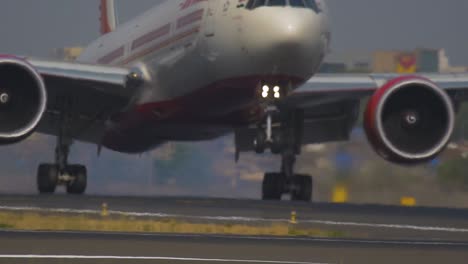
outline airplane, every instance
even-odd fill
[[[55,162],[40,165],[37,172],[37,187],[40,194],[53,194],[58,186],[64,185],[68,194],[84,194],[87,186],[87,171],[86,166],[68,163],[71,144],[76,141],[95,144],[99,154],[103,148],[123,153],[138,154],[150,151],[169,141],[204,141],[230,134],[235,136],[236,160],[244,152],[254,151],[260,154],[268,150],[282,158],[280,171],[265,174],[262,186],[262,199],[267,200],[281,200],[284,193],[296,201],[311,201],[313,194],[312,177],[295,173],[294,165],[303,145],[348,140],[359,118],[361,105],[368,101],[364,117],[364,127],[369,140],[378,155],[389,161],[403,165],[424,163],[433,159],[445,149],[453,133],[457,109],[468,97],[468,74],[376,75],[315,75],[329,50],[331,39],[329,14],[325,0],[173,0],[162,2],[129,22],[118,25],[113,0],[100,0],[101,36],[87,47],[76,61],[68,62],[29,58],[13,55],[0,55],[0,145],[14,144],[26,139],[34,132],[56,136]]]

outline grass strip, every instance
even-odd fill
[[[314,229],[300,228],[296,225],[292,225],[284,223],[265,224],[260,226],[244,224],[204,223],[193,223],[172,219],[160,219],[156,220],[148,219],[139,219],[132,217],[101,217],[90,215],[45,214],[28,212],[0,212],[0,229],[43,231],[91,231],[114,232],[133,232],[156,233],[208,234],[244,235],[259,236],[291,236],[341,238],[346,236],[345,232]]]

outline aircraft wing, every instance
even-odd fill
[[[40,75],[44,82],[47,95],[47,105],[45,113],[38,126],[37,131],[45,134],[58,135],[58,123],[64,116],[69,124],[69,132],[73,138],[92,143],[99,143],[104,130],[105,122],[111,115],[123,110],[129,103],[139,83],[139,76],[129,69],[117,67],[91,65],[72,62],[60,62],[32,59],[25,59]]]
[[[383,74],[374,75],[370,74],[355,75],[328,74],[315,76],[280,101],[279,106],[285,109],[294,110],[300,110],[300,119],[304,121],[301,136],[301,145],[331,142],[346,141],[350,139],[351,133],[361,119],[372,144],[377,147],[379,153],[390,154],[384,158],[403,157],[404,161],[421,160],[418,155],[402,155],[398,150],[393,152],[387,149],[398,149],[387,142],[392,140],[399,143],[407,136],[405,128],[400,129],[406,117],[409,121],[423,116],[427,117],[424,131],[439,131],[438,135],[426,133],[418,134],[423,142],[415,148],[422,146],[432,146],[431,142],[442,143],[425,152],[425,157],[433,157],[432,152],[440,151],[450,136],[454,125],[455,114],[461,102],[468,101],[468,74],[433,74],[411,75]],[[236,148],[241,152],[252,150],[251,143],[256,134],[256,128],[252,127],[248,129],[236,131]],[[390,134],[396,138],[382,138],[382,130],[386,130]],[[390,104],[392,112],[384,113],[384,105],[387,110]],[[422,85],[427,93],[418,94]],[[397,98],[392,96],[398,93],[403,96]],[[370,99],[369,104],[363,104],[366,99]],[[405,141],[402,146],[412,145]],[[445,113],[448,119],[442,119]],[[363,108],[367,112],[362,115]],[[387,122],[392,118],[394,122]]]
[[[373,95],[381,87],[388,82],[397,78],[405,77],[405,75],[391,74],[371,74],[365,75],[351,74],[347,75],[333,74],[322,74],[312,78],[302,86],[295,90],[286,98],[282,102],[284,105],[298,108],[306,108],[310,106],[346,100],[359,99]],[[454,100],[461,101],[468,100],[468,73],[464,74],[427,74],[417,75],[431,81],[440,88],[446,91]],[[408,78],[412,75],[406,75]]]
[[[349,140],[352,130],[357,124],[361,117],[363,108],[365,111],[362,120],[368,139],[378,153],[386,159],[398,162],[418,162],[430,159],[442,151],[449,141],[454,130],[456,113],[461,103],[468,100],[468,74],[433,74],[411,75],[382,74],[384,75],[320,75],[313,78],[292,93],[280,103],[285,107],[303,110],[304,127],[302,144],[319,143]],[[362,101],[369,98],[368,103],[364,105]]]

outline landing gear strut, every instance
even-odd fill
[[[57,145],[55,151],[55,164],[41,164],[38,169],[37,176],[37,185],[40,194],[50,194],[54,193],[58,185],[64,185],[68,194],[82,194],[85,192],[87,184],[87,170],[85,166],[79,165],[68,165],[68,158],[72,141],[68,136],[67,130],[68,126],[68,120],[70,119],[62,115],[59,125],[59,130],[60,132],[57,138]]]
[[[266,113],[266,121],[265,130],[260,125],[254,145],[255,150],[259,153],[263,153],[268,146],[274,154],[281,154],[282,158],[281,167],[281,172],[277,173],[266,173],[262,185],[262,196],[263,200],[281,200],[283,194],[290,194],[293,201],[312,201],[313,184],[312,177],[307,175],[297,174],[293,171],[296,160],[296,155],[300,154],[300,150],[301,144],[303,119],[300,111],[286,114],[282,119],[281,126],[277,129],[273,129],[272,124],[273,115],[277,115],[281,116],[278,110],[274,107],[268,107]]]

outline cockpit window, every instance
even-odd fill
[[[265,6],[266,2],[266,0],[250,0],[247,5],[248,10],[249,9],[253,9],[261,6]]]
[[[307,7],[312,9],[316,12],[318,13],[320,11],[317,4],[316,0],[304,0],[306,4]]]
[[[249,1],[246,6],[247,9],[254,9],[258,7],[265,6],[287,6],[303,8],[308,8],[313,9],[316,13],[320,12],[316,0],[249,0]]]
[[[302,0],[289,0],[290,5],[293,7],[304,7],[305,5],[304,6],[304,1]]]
[[[269,0],[268,2],[268,6],[286,6],[286,0]]]

